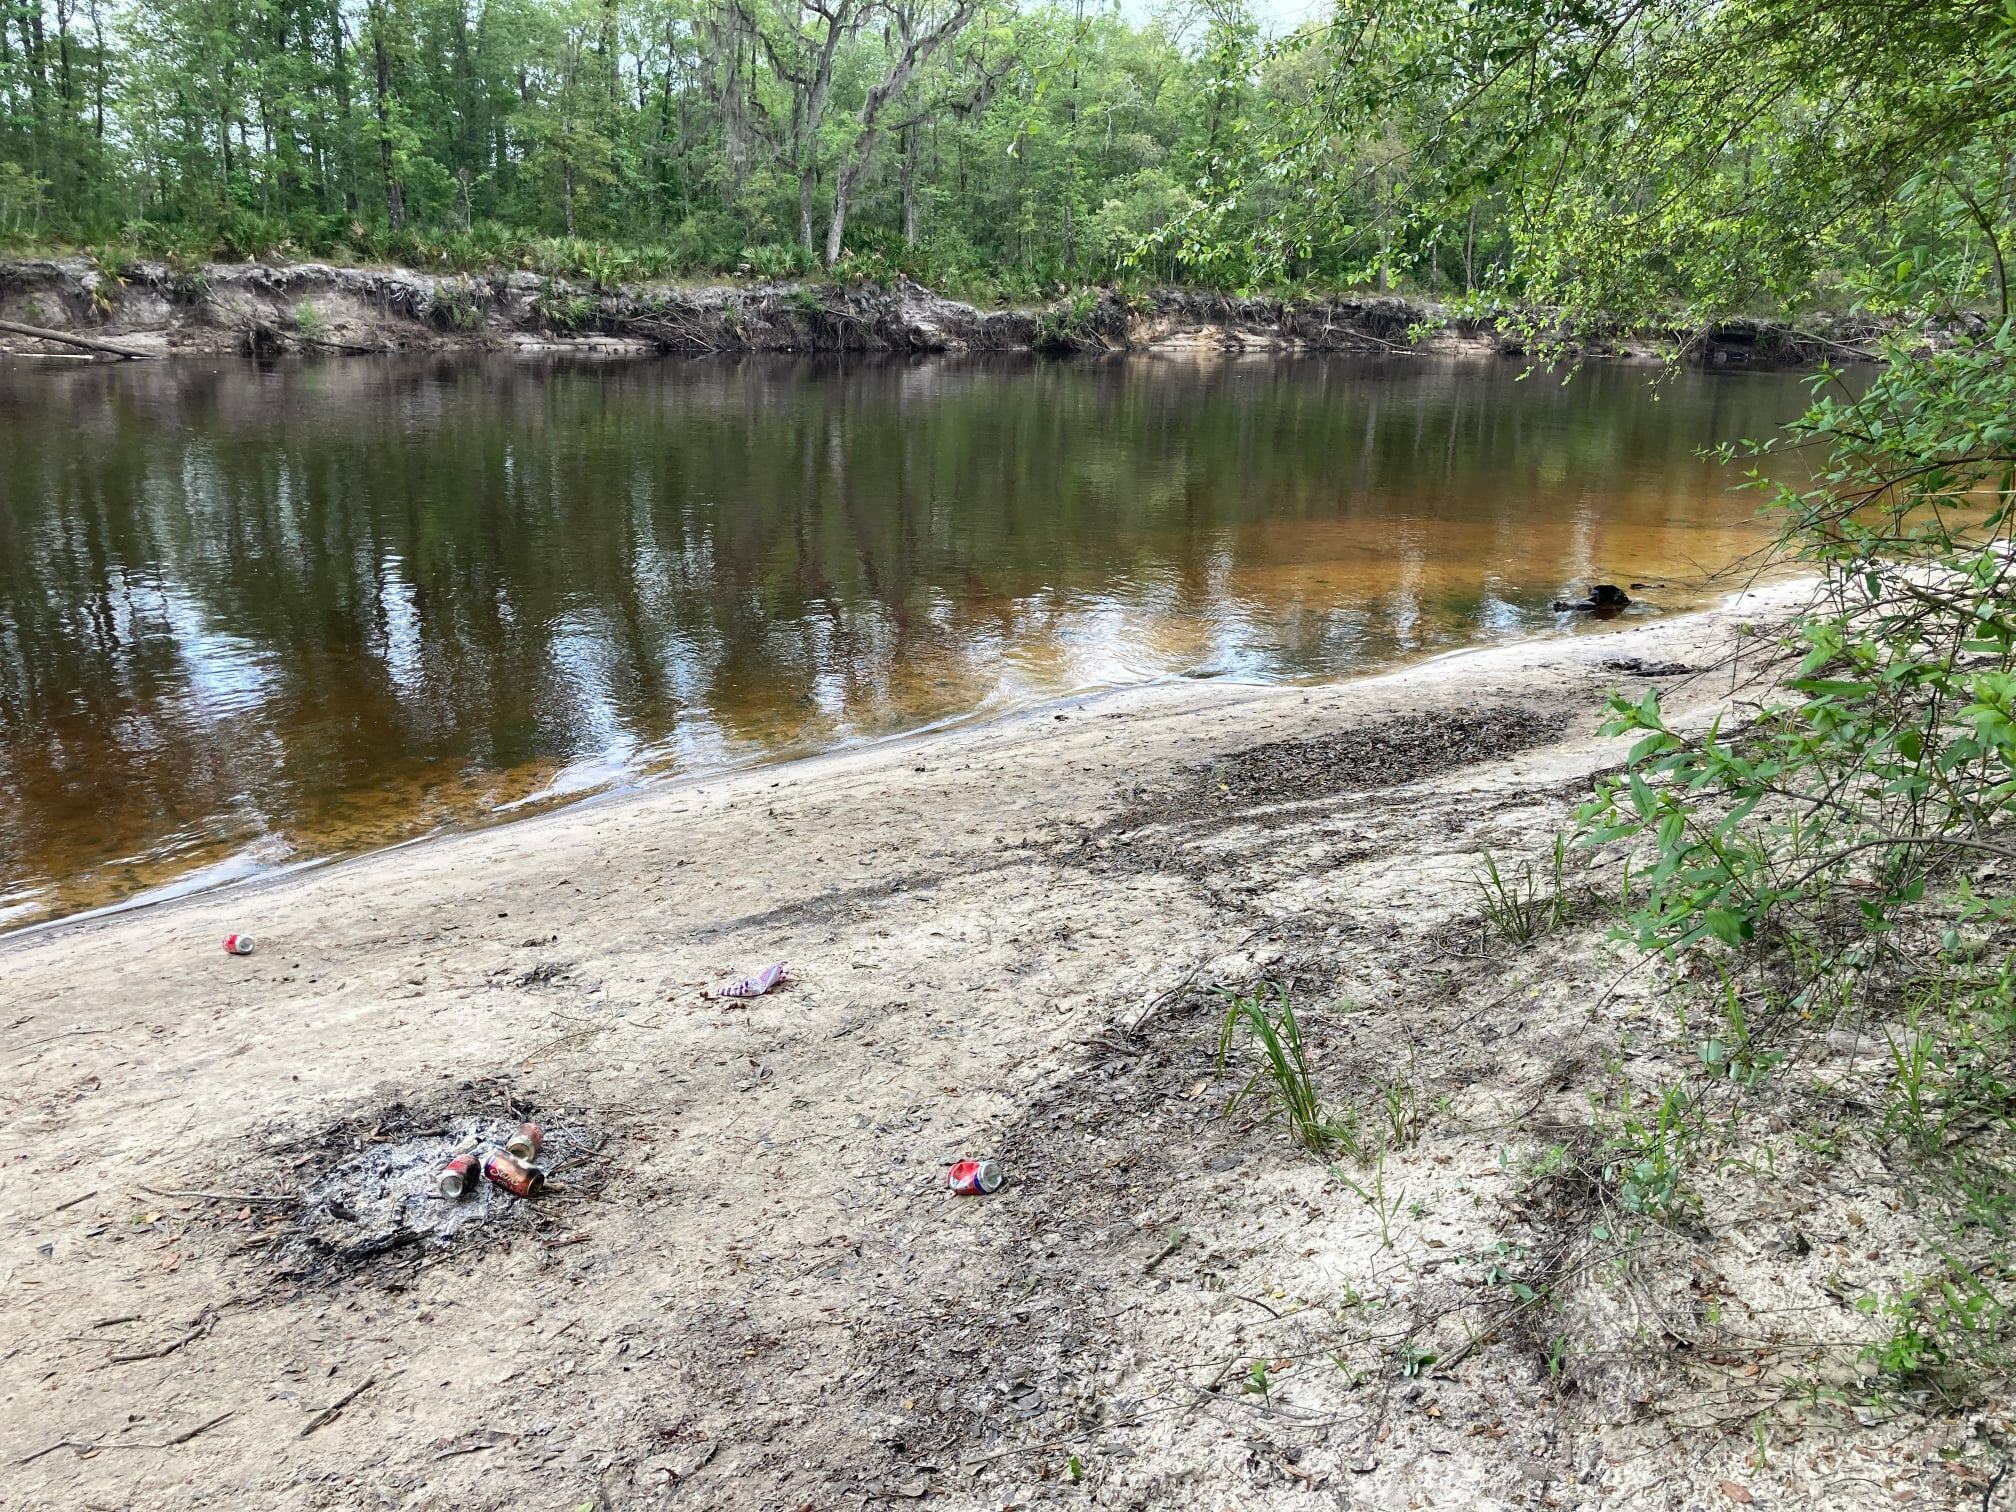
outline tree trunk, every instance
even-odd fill
[[[800,172],[799,203],[800,235],[801,244],[808,255],[817,254],[813,223],[813,206],[816,177],[816,169],[802,168]]]
[[[329,52],[329,73],[335,92],[337,117],[332,134],[332,154],[335,159],[334,171],[342,180],[342,202],[345,212],[354,215],[358,204],[351,118],[352,108],[348,54],[342,19],[341,0],[329,0],[327,12]]]
[[[921,35],[915,30],[916,14],[906,5],[896,5],[891,14],[897,49],[882,78],[869,87],[858,112],[860,131],[850,149],[844,153],[836,176],[834,206],[828,229],[825,260],[830,267],[843,252],[845,223],[852,189],[865,177],[884,129],[881,117],[885,107],[903,93],[917,69],[929,62],[938,49],[956,37],[977,13],[978,0],[958,0],[957,6]],[[823,88],[818,99],[823,110]],[[819,117],[815,112],[813,130]]]
[[[70,345],[128,360],[145,360],[153,358],[159,354],[140,351],[95,339],[0,319],[0,331],[48,342]]]
[[[403,188],[395,171],[395,157],[389,121],[390,65],[384,38],[382,16],[374,9],[372,20],[373,43],[376,69],[376,114],[378,126],[380,165],[384,180],[388,227],[395,232],[403,229],[405,218]]]
[[[836,180],[833,205],[828,227],[824,257],[825,266],[832,267],[842,254],[851,188],[851,177],[843,172]]]
[[[105,133],[106,93],[107,80],[106,73],[107,51],[101,11],[98,0],[92,0],[90,12],[95,44],[94,129],[94,138],[102,143]],[[0,28],[0,36],[4,36],[4,28]]]
[[[901,138],[901,159],[900,182],[902,235],[905,248],[915,248],[918,243],[918,212],[915,189],[918,128],[913,124],[904,128]]]

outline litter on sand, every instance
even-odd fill
[[[731,982],[716,989],[714,996],[721,999],[754,998],[764,995],[776,988],[786,977],[787,963],[779,961],[750,976]]]
[[[954,1163],[947,1173],[947,1184],[953,1192],[963,1196],[990,1194],[1000,1189],[1005,1182],[1005,1171],[999,1162],[991,1159],[966,1159]]]

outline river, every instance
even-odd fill
[[[1703,579],[1769,539],[1731,471],[1700,459],[1703,446],[1767,432],[1804,407],[1801,374],[1683,372],[1655,387],[1645,367],[1593,365],[1567,384],[1505,364],[1395,358],[583,361],[456,357],[266,364],[218,360],[108,366],[0,363],[0,928],[140,900],[550,806],[611,788],[824,750],[1089,690],[1184,675],[1270,681],[1328,678],[1472,642],[1595,628],[1548,605],[1592,581],[1653,581],[1631,613],[1670,612],[1700,600]]]

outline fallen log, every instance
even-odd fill
[[[0,331],[45,341],[65,344],[127,360],[146,360],[158,357],[160,354],[130,348],[88,337],[0,319]]]

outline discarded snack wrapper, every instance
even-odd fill
[[[254,938],[248,934],[234,932],[224,937],[223,948],[227,953],[240,956],[250,955],[254,949]]]
[[[509,1154],[521,1161],[530,1161],[536,1158],[543,1146],[544,1132],[542,1126],[534,1122],[526,1122],[507,1140],[506,1149]]]
[[[479,1160],[474,1153],[465,1153],[455,1157],[443,1167],[437,1180],[437,1189],[442,1197],[459,1200],[473,1191],[478,1179]]]
[[[525,1165],[507,1153],[496,1152],[483,1165],[484,1175],[495,1185],[517,1197],[527,1198],[537,1195],[545,1185],[545,1175],[535,1168]]]
[[[714,995],[718,998],[752,998],[765,995],[776,987],[786,978],[787,963],[780,961],[770,965],[753,975],[725,985],[717,989]]]
[[[995,1193],[1005,1182],[1005,1173],[999,1162],[989,1159],[967,1159],[955,1163],[948,1172],[947,1183],[951,1190],[960,1195],[980,1195]]]

